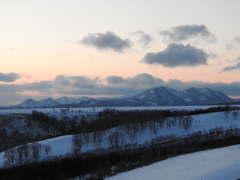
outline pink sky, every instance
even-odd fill
[[[115,82],[110,83],[105,80],[110,76],[122,77],[127,83],[130,79],[134,79],[134,83],[146,84],[145,89],[163,84],[159,84],[159,79],[163,80],[167,86],[170,79],[176,79],[185,84],[179,89],[193,85],[200,87],[209,86],[234,97],[240,96],[240,64],[240,32],[240,26],[236,19],[240,14],[239,10],[240,2],[236,0],[229,2],[225,1],[217,2],[202,0],[193,1],[187,0],[180,1],[172,0],[167,2],[158,0],[146,1],[125,0],[121,1],[110,1],[104,0],[100,2],[96,0],[85,2],[75,0],[65,1],[61,0],[48,2],[36,1],[23,1],[12,0],[2,2],[0,8],[0,15],[3,19],[0,31],[0,50],[1,54],[0,79],[0,106],[20,102],[28,97],[36,98],[51,97],[69,95],[74,97],[83,95],[82,90],[87,88],[80,86],[88,81],[91,85],[90,90],[97,85],[98,87],[95,92],[88,95],[103,95],[97,93],[102,85],[109,90],[112,86],[122,88],[124,86]],[[128,83],[124,87],[122,94],[134,89],[138,92],[144,89],[143,85],[135,85]],[[69,90],[61,91],[63,81],[54,81],[60,74],[66,77],[64,82],[70,84]],[[139,78],[141,74],[149,74],[149,78]],[[52,86],[41,86],[46,80]],[[114,95],[114,91],[108,92],[104,95]],[[81,77],[76,82],[73,77]],[[38,87],[31,87],[33,82]],[[120,95],[116,90],[115,95]],[[76,92],[79,87],[79,93]]]

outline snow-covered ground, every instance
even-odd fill
[[[186,110],[205,109],[212,107],[217,107],[215,106],[209,106],[205,105],[207,106],[146,106],[128,107],[90,107],[74,108],[70,108],[70,113],[71,111],[75,112],[79,111],[79,110],[83,112],[98,112],[103,110],[107,108],[111,108],[119,110],[160,110],[173,109],[182,110],[186,109]],[[60,112],[61,112],[61,109],[67,109],[65,108],[29,108],[25,109],[0,109],[0,114],[7,113],[22,113],[29,114],[33,111],[31,110],[36,110],[40,112],[47,113],[52,113],[53,111]]]
[[[192,126],[187,133],[183,128],[173,127],[169,128],[171,129],[167,129],[166,124],[163,128],[159,129],[156,135],[153,134],[148,128],[140,134],[136,140],[138,144],[144,144],[145,141],[151,141],[151,139],[161,135],[161,136],[165,136],[171,134],[173,134],[177,136],[187,135],[187,134],[200,131],[205,132],[209,131],[211,129],[222,126],[224,129],[228,128],[232,125],[236,126],[236,127],[240,128],[240,118],[239,116],[237,120],[234,120],[234,119],[231,115],[226,119],[224,115],[224,112],[218,112],[214,113],[204,114],[192,116],[194,121],[193,120]],[[62,136],[54,138],[41,141],[38,142],[42,144],[43,145],[50,145],[52,148],[51,152],[46,155],[42,150],[41,158],[44,158],[48,156],[55,156],[64,155],[67,153],[71,153],[72,151],[72,136],[70,135],[64,135],[66,136]],[[85,143],[82,147],[81,151],[84,152],[91,150],[93,150],[97,148],[93,143],[89,143],[87,146]],[[106,148],[110,146],[109,141],[108,143],[107,137],[111,131],[103,136],[103,140],[100,145],[101,148]],[[5,160],[3,156],[4,156],[4,152],[3,152],[1,153],[0,154],[0,166],[1,168]],[[127,137],[125,140],[125,144],[130,142],[130,141]],[[114,129],[111,130],[114,131]]]
[[[240,177],[240,145],[232,146],[210,150],[203,151],[175,157],[162,161],[140,168],[135,169],[124,173],[118,174],[112,177],[106,178],[106,180],[161,180],[222,180],[235,180]]]

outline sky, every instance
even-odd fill
[[[88,96],[97,97],[107,96],[111,97],[135,94],[152,87],[165,86],[178,90],[185,90],[190,87],[207,88],[220,91],[233,98],[240,98],[240,26],[238,22],[240,2],[239,0],[200,0],[170,0],[166,1],[160,0],[100,0],[91,0],[87,1],[79,0],[20,0],[1,0],[0,5],[0,18],[1,22],[0,37],[0,105],[4,106],[13,105],[20,103],[28,98],[39,100],[49,97],[55,99],[63,96],[74,97]]]

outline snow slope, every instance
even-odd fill
[[[217,126],[223,126],[223,128],[228,128],[232,125],[236,125],[236,127],[240,128],[240,118],[239,116],[237,120],[234,120],[232,116],[229,116],[227,120],[224,116],[224,112],[218,112],[214,113],[204,114],[192,116],[194,120],[191,127],[187,133],[183,128],[173,127],[169,128],[168,130],[165,124],[163,128],[159,129],[156,136],[166,136],[170,134],[174,134],[177,136],[181,136],[193,133],[194,132],[200,131],[205,132],[215,128]],[[44,158],[48,156],[57,156],[61,155],[63,156],[67,153],[71,153],[72,149],[71,135],[65,135],[67,136],[62,136],[42,141],[38,141],[43,145],[50,145],[52,148],[51,152],[46,155],[43,151],[40,158]],[[155,135],[148,128],[138,136],[137,141],[138,144],[144,144],[145,141],[151,141],[152,138],[155,138]],[[89,143],[88,146],[85,143],[80,151],[84,152],[98,148],[92,143]],[[108,143],[107,137],[111,131],[109,133],[105,134],[105,135],[102,142],[100,146],[102,148],[106,148],[110,146],[109,141]],[[0,167],[2,167],[3,163],[5,160],[3,156],[4,156],[4,152],[3,152],[1,153],[0,154]],[[130,142],[131,141],[127,138],[126,137],[125,144]],[[114,131],[114,129],[111,130]]]
[[[208,150],[170,158],[166,160],[155,163],[145,167],[135,169],[131,171],[119,174],[115,176],[105,179],[108,180],[160,180],[158,179],[165,180],[235,180],[240,177],[240,145],[236,145],[223,148],[220,148],[212,150]]]

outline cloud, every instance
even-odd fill
[[[178,79],[171,79],[167,81],[155,76],[146,73],[142,73],[131,77],[124,78],[120,76],[109,76],[105,79],[101,81],[98,77],[91,78],[84,76],[74,76],[60,75],[51,81],[42,81],[33,83],[15,84],[0,84],[0,105],[12,105],[20,103],[28,98],[38,99],[39,100],[54,95],[76,97],[87,95],[88,96],[103,96],[101,95],[109,96],[130,95],[134,95],[152,87],[166,86],[178,90],[185,90],[191,87],[204,88],[208,88],[221,91],[227,95],[232,96],[240,96],[240,82],[225,83],[217,82],[215,83],[199,81],[187,81],[185,82]],[[23,94],[22,92],[28,92],[28,91],[40,95],[35,95],[37,96]]]
[[[139,42],[142,43],[143,48],[144,47],[148,47],[149,46],[149,42],[150,44],[153,40],[151,36],[147,34],[140,30],[140,31],[135,32],[134,34],[140,35],[140,37]]]
[[[41,82],[26,83],[22,84],[23,88],[28,91],[45,91],[45,92],[49,91],[53,88],[53,84],[52,81],[39,81]]]
[[[229,50],[235,49],[235,46],[232,44],[226,44],[226,49]]]
[[[14,84],[0,84],[0,92],[5,93],[13,93],[18,92],[22,92],[26,89],[22,86],[24,85]]]
[[[235,36],[234,41],[235,43],[240,44],[240,36],[236,37]]]
[[[235,64],[236,65],[228,66],[222,69],[224,70],[221,71],[227,71],[240,70],[240,62],[239,62]]]
[[[91,46],[95,47],[99,50],[113,50],[113,51],[122,53],[127,49],[131,49],[131,41],[128,39],[122,39],[113,32],[111,31],[109,31],[104,34],[105,33],[100,33],[90,34],[82,39],[79,43],[87,46]]]
[[[163,36],[166,42],[180,42],[189,40],[193,38],[198,38],[198,39],[206,41],[212,43],[212,42],[216,42],[216,38],[215,37],[208,29],[205,25],[181,25],[170,29],[170,30],[159,31],[161,32],[159,34]]]
[[[79,88],[95,88],[96,84],[100,83],[101,82],[99,78],[98,77],[94,78],[90,78],[85,76],[73,76],[59,75],[54,79],[53,83],[55,87],[59,87],[66,88],[70,87]]]
[[[226,61],[231,62],[235,62],[235,64],[230,66],[228,66],[222,69],[222,71],[229,71],[240,70],[240,56],[236,59],[231,61],[229,60]]]
[[[7,48],[7,50],[12,52],[17,51],[17,48],[9,47],[11,48]]]
[[[124,78],[123,78],[120,76],[109,76],[104,80],[106,80],[108,84],[112,84],[112,85],[124,83]]]
[[[236,46],[240,45],[240,36],[236,37],[234,39],[230,40],[230,43],[228,44],[226,44],[226,49],[228,50],[237,49]]]
[[[152,53],[150,52],[146,54],[144,58],[139,62],[142,62],[148,64],[159,64],[165,67],[169,67],[172,68],[182,66],[190,66],[207,65],[207,59],[211,56],[205,52],[203,51],[205,50],[198,49],[190,45],[183,46],[185,45],[181,44],[178,44],[172,43],[167,46],[167,48],[162,51],[156,53]]]
[[[14,82],[15,81],[21,77],[21,75],[14,73],[10,73],[4,74],[6,73],[0,73],[0,82]]]
[[[109,76],[105,79],[109,86],[111,86],[126,87],[143,88],[157,86],[165,81],[161,80],[163,79],[158,78],[146,73],[142,73],[132,77],[126,78],[125,79],[120,76]]]

